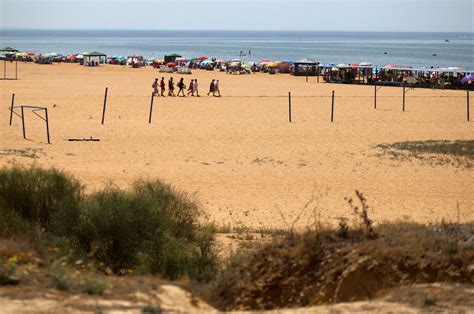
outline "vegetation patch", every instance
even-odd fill
[[[220,310],[264,310],[371,299],[385,289],[418,283],[451,282],[474,284],[474,224],[444,223],[430,226],[403,222],[377,225],[369,219],[367,202],[361,193],[357,192],[355,200],[347,199],[351,209],[352,217],[348,218],[335,230],[317,228],[301,233],[293,233],[270,243],[264,244],[253,251],[236,252],[222,270],[203,296],[209,302]]]
[[[64,258],[71,260],[92,260],[102,272],[124,275],[133,272],[144,274],[158,274],[165,278],[174,279],[186,277],[200,281],[211,281],[216,265],[213,229],[199,224],[198,220],[200,209],[190,196],[160,181],[137,181],[130,190],[122,190],[112,186],[106,188],[91,195],[86,195],[80,182],[58,170],[49,169],[13,167],[0,169],[0,212],[5,219],[0,220],[0,237],[19,237],[27,235],[57,252],[57,259]],[[62,290],[67,290],[70,285],[68,278],[59,270],[52,276],[55,286]]]
[[[400,142],[389,144],[380,144],[375,147],[382,149],[385,153],[390,155],[393,159],[402,160],[408,160],[412,158],[419,159],[434,164],[449,164],[463,168],[471,168],[474,164],[474,140],[441,141],[429,140],[427,141],[412,141]]]

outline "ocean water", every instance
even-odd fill
[[[251,61],[259,61],[263,59],[288,60],[296,60],[304,58],[310,58],[323,63],[350,63],[371,62],[377,65],[395,64],[400,66],[433,67],[461,67],[474,71],[474,33],[397,33],[375,32],[314,32],[236,31],[149,31],[60,30],[5,30],[0,30],[0,46],[11,46],[23,51],[32,51],[44,53],[55,52],[64,54],[81,53],[87,51],[99,51],[111,55],[127,55],[138,54],[150,58],[161,58],[166,54],[177,53],[187,57],[205,56],[220,58],[238,58],[241,50],[247,55],[241,59]]]

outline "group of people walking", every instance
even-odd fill
[[[175,83],[172,76],[168,81],[168,96],[174,97],[177,96],[185,97],[190,95],[200,97],[199,92],[199,84],[197,79],[191,79],[190,83],[188,88],[186,90],[186,85],[184,82],[184,78],[180,79],[176,86],[178,88],[178,92],[175,95]],[[152,85],[153,91],[154,96],[161,96],[165,97],[166,87],[165,77],[162,77],[160,82],[156,77]],[[219,81],[214,79],[210,82],[209,91],[207,94],[209,97],[212,93],[212,96],[220,97],[221,96],[220,92]]]

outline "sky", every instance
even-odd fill
[[[232,30],[317,31],[377,31],[422,32],[474,32],[474,0],[294,0],[184,0],[180,1],[168,0],[48,0],[0,0],[0,28],[53,29],[125,29],[132,30],[139,29],[162,30]]]

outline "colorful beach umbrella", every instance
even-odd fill
[[[474,81],[474,75],[470,74],[472,75],[468,75],[464,77],[461,81],[462,84],[465,84],[469,82],[470,81]]]
[[[203,65],[210,64],[214,64],[214,62],[210,60],[204,60],[199,64]]]

